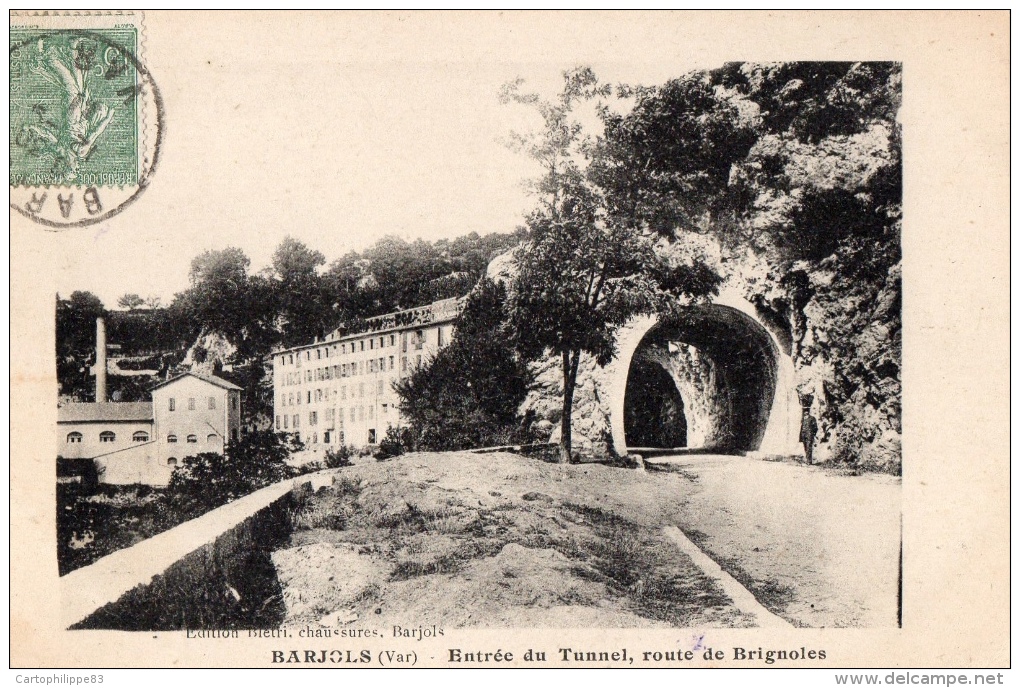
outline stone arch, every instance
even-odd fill
[[[779,454],[799,454],[798,437],[800,414],[788,336],[769,325],[744,298],[732,291],[724,291],[709,304],[693,307],[669,321],[647,316],[637,318],[619,332],[617,356],[606,371],[610,431],[615,452],[627,453],[627,383],[641,366],[659,365],[671,376],[682,400],[684,431],[675,435],[685,437],[687,447],[723,452]]]

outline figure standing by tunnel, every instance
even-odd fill
[[[803,406],[803,413],[800,434],[800,440],[804,447],[805,455],[807,464],[812,464],[813,456],[813,447],[818,428],[817,421],[810,411],[810,405]]]

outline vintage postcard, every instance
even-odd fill
[[[1004,12],[619,12],[14,12],[10,14],[11,665],[15,667],[353,667],[1000,668],[1009,666],[1009,14]]]

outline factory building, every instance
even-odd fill
[[[132,484],[167,485],[174,468],[186,457],[205,452],[222,453],[227,442],[238,439],[241,427],[241,388],[219,377],[192,372],[183,373],[160,383],[152,388],[152,402],[109,402],[106,393],[106,342],[104,322],[99,318],[97,327],[96,403],[68,403],[58,407],[57,428],[57,459],[71,462],[89,460],[94,461],[101,482],[116,484]]]
[[[461,300],[453,298],[369,319],[354,332],[342,327],[316,342],[272,353],[275,428],[279,432],[297,433],[308,449],[325,449],[348,445],[357,447],[378,444],[390,426],[400,426],[399,399],[392,383],[409,375],[449,343],[453,335],[453,322],[461,310]]]

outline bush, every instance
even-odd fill
[[[327,468],[339,468],[353,465],[350,457],[355,453],[348,445],[343,445],[335,450],[331,448],[326,451],[324,458],[324,463]]]
[[[377,451],[375,452],[374,457],[379,460],[401,455],[414,446],[413,437],[413,432],[408,428],[402,428],[395,426],[390,426],[381,442]]]
[[[168,488],[173,504],[180,512],[196,516],[267,486],[297,475],[299,470],[287,464],[288,456],[304,447],[295,434],[277,434],[270,429],[245,434],[239,441],[227,443],[224,454],[206,453],[185,457],[181,465],[173,472]]]

